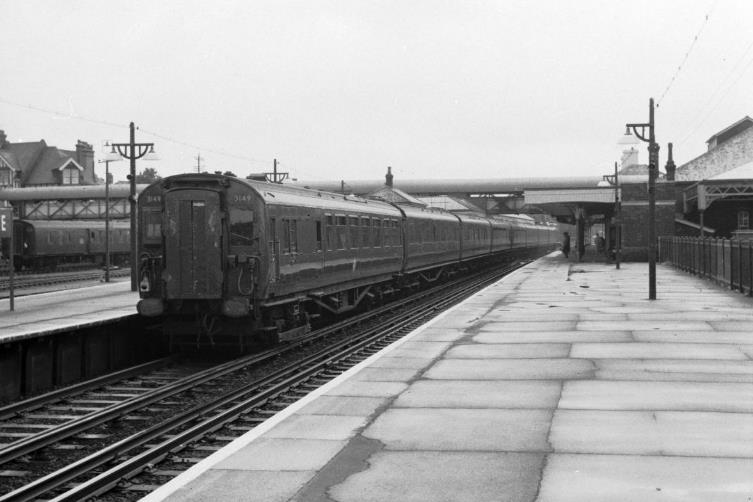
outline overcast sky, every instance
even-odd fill
[[[162,176],[195,170],[199,154],[203,169],[247,174],[271,169],[275,157],[281,168],[300,180],[378,179],[392,165],[398,187],[400,179],[591,175],[609,174],[620,154],[616,143],[627,122],[647,122],[649,97],[657,99],[656,134],[661,146],[661,165],[666,161],[667,142],[674,142],[678,165],[703,153],[708,137],[753,112],[753,0],[547,0],[451,1],[429,0],[369,1],[130,0],[126,1],[0,0],[3,76],[0,80],[0,126],[12,142],[44,140],[51,145],[72,150],[78,138],[93,144],[99,155],[103,141],[127,142],[129,121],[138,125],[136,141],[153,142],[161,161],[137,167],[155,167]],[[117,179],[124,179],[127,161],[110,165]]]

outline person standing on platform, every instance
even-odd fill
[[[562,245],[562,252],[566,258],[568,258],[571,246],[570,245],[570,236],[568,232],[564,232],[563,236]]]

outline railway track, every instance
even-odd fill
[[[100,270],[86,270],[88,271],[65,272],[45,274],[19,274],[14,277],[14,289],[24,289],[85,281],[101,280],[104,276],[104,271]],[[119,277],[126,277],[130,275],[130,268],[124,268],[122,269],[115,269],[110,271],[110,276],[114,278]],[[10,286],[10,282],[8,276],[0,277],[0,291],[6,296]]]
[[[172,381],[162,373],[152,373],[152,379],[164,380],[152,389],[78,416],[68,416],[64,423],[27,435],[0,448],[0,467],[7,477],[34,456],[45,458],[69,449],[82,441],[104,439],[90,431],[125,419],[138,420],[140,415],[162,408],[161,419],[132,434],[99,447],[94,451],[19,487],[0,497],[0,502],[34,500],[40,497],[56,501],[87,500],[116,488],[115,500],[135,499],[156,488],[186,468],[202,459],[305,395],[406,334],[447,308],[520,266],[518,263],[482,277],[466,278],[450,286],[446,284],[371,313],[352,318],[315,332],[295,343],[231,361],[185,376],[177,376]],[[171,403],[182,403],[187,392],[203,394],[212,398],[198,399],[190,406],[170,408]],[[16,407],[11,414],[29,420],[29,416],[39,412]],[[307,348],[304,355],[299,354],[289,360],[280,360],[283,355],[301,347]],[[110,391],[128,395],[127,388],[119,384]],[[382,316],[380,321],[364,327],[372,315]],[[268,364],[261,372],[248,372],[264,362]],[[89,399],[67,399],[86,405]],[[7,416],[10,410],[0,409],[0,417]],[[351,333],[355,326],[362,326],[355,335]],[[11,429],[0,424],[0,432]],[[40,409],[39,403],[34,403],[33,410]],[[25,477],[17,470],[18,479]]]

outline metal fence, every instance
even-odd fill
[[[659,261],[667,262],[680,269],[717,282],[744,293],[753,296],[753,241],[749,240],[684,237],[659,237]]]

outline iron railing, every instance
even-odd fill
[[[671,237],[665,236],[659,238],[659,257],[660,261],[669,263],[680,269],[717,282],[730,288],[753,296],[753,241],[749,240],[688,237]]]

